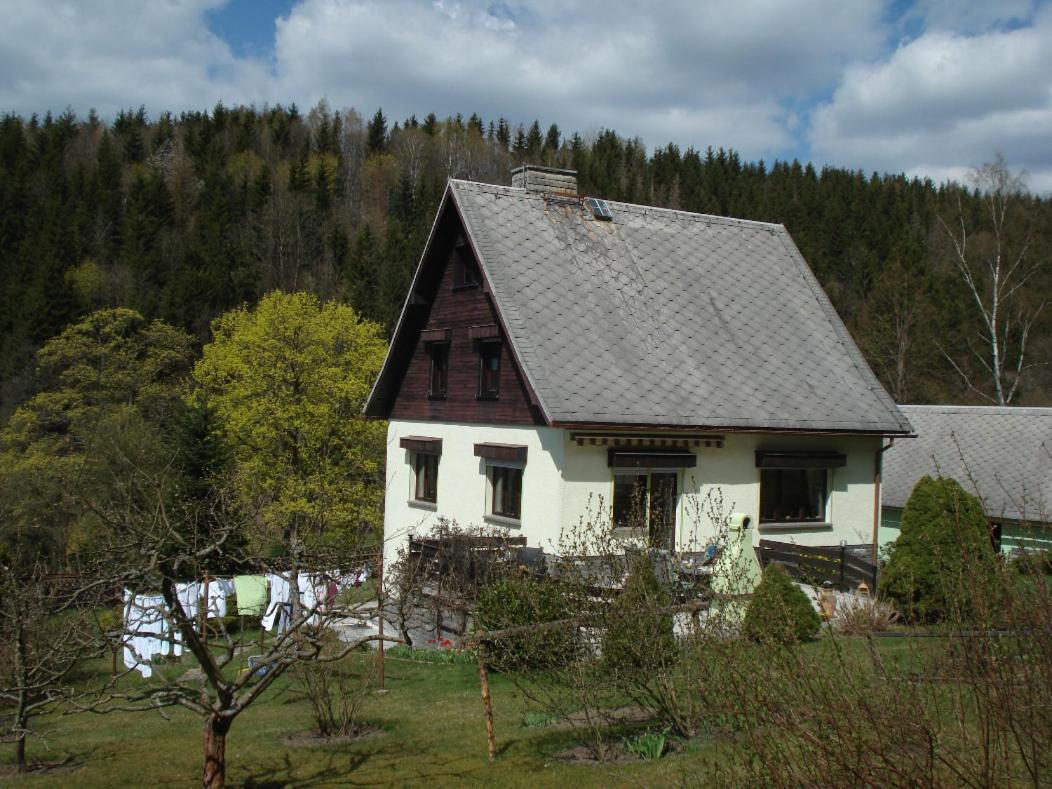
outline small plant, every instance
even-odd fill
[[[542,727],[550,725],[559,719],[550,713],[538,710],[528,710],[523,714],[522,723],[522,727],[527,728]]]
[[[450,648],[434,649],[416,648],[406,645],[399,644],[386,650],[387,657],[439,664],[469,664],[477,661],[476,653],[472,650],[458,650]]]
[[[899,620],[900,616],[894,605],[888,601],[864,596],[855,596],[842,601],[837,607],[833,617],[833,625],[842,632],[851,635],[865,635],[870,633],[886,631]]]
[[[627,750],[645,760],[656,760],[661,758],[665,751],[666,745],[666,734],[649,732],[626,741],[625,746]]]
[[[793,582],[783,568],[775,564],[771,564],[764,570],[761,582],[757,587],[750,601],[743,624],[743,633],[752,640],[786,644],[814,639],[821,626],[821,619],[804,592]]]
[[[299,688],[310,703],[312,713],[318,732],[322,737],[353,736],[361,730],[361,709],[372,685],[374,661],[367,657],[363,660],[354,660],[354,656],[331,662],[326,659],[339,645],[329,643],[318,660],[303,662],[295,667],[294,676]],[[353,660],[356,665],[357,671],[352,671],[350,664]]]

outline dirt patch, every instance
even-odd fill
[[[352,734],[326,737],[313,730],[289,733],[282,738],[282,743],[289,747],[318,747],[354,743],[381,737],[387,734],[384,729],[372,726],[360,726]]]
[[[626,751],[621,744],[612,744],[605,745],[601,753],[596,753],[596,749],[580,745],[554,754],[552,758],[557,761],[574,764],[600,766],[606,766],[624,764],[639,761],[639,757]]]
[[[612,710],[580,710],[549,724],[552,728],[561,729],[586,727],[598,721],[602,726],[619,725],[648,722],[651,716],[642,708],[635,706],[628,706]]]

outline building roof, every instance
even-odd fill
[[[980,494],[988,517],[1043,522],[1052,521],[1052,408],[986,407],[905,405],[901,407],[915,428],[918,437],[897,442],[884,455],[883,505],[902,509],[916,483],[923,475],[953,477],[969,492]]]
[[[783,226],[609,201],[613,221],[599,221],[582,202],[515,188],[451,180],[443,204],[454,204],[485,276],[516,357],[548,423],[900,434],[911,432],[910,425],[880,385]]]

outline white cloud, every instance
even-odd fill
[[[781,0],[673,0],[655,5],[622,0],[586,4],[549,0],[300,0],[274,26],[273,51],[266,59],[239,56],[208,28],[207,12],[226,0],[0,1],[0,110],[27,114],[71,107],[82,114],[94,106],[106,118],[121,108],[145,105],[149,111],[206,109],[217,103],[297,102],[304,109],[324,97],[335,107],[353,106],[367,116],[381,105],[392,120],[430,111],[559,123],[565,132],[612,127],[649,143],[734,147],[747,158],[810,154],[817,162],[882,170],[955,175],[1001,151],[1014,166],[1028,168],[1035,189],[1052,189],[1052,154],[1046,145],[1052,125],[1052,9],[1035,11],[1033,0],[1005,0],[1000,3],[921,0],[902,13],[887,0],[785,2]],[[914,37],[887,49],[897,30],[909,30]]]
[[[796,146],[791,124],[799,105],[829,90],[843,65],[856,55],[874,55],[881,44],[879,1],[811,0],[793,7],[778,0],[725,0],[706,4],[680,0],[654,7],[624,0],[579,4],[542,0],[527,2],[390,0],[386,2],[303,0],[275,24],[274,53],[270,62],[238,57],[206,27],[205,12],[222,0],[196,0],[189,2],[61,3],[11,4],[0,37],[0,111],[34,112],[71,106],[80,113],[94,106],[104,115],[143,103],[152,111],[208,108],[216,102],[291,102],[307,107],[325,96],[333,106],[354,106],[367,115],[380,104],[393,119],[434,110],[438,114],[478,112],[488,118],[503,115],[514,121],[558,122],[566,131],[611,126],[649,142],[733,146],[749,156],[781,154]]]
[[[1052,130],[1052,88],[1046,76],[1052,73],[1052,12],[1045,11],[1028,26],[969,35],[940,31],[927,33],[898,47],[886,60],[848,67],[831,100],[813,111],[809,136],[814,155],[820,160],[856,167],[927,174],[935,178],[946,175],[960,176],[967,168],[991,159],[996,152],[1002,152],[1012,167],[1028,169],[1032,188],[1040,192],[1052,188],[1052,164],[1048,143]]]
[[[65,2],[47,0],[30,3],[11,3],[0,11],[4,23],[0,30],[0,110],[26,113],[64,110],[67,105],[82,113],[93,107],[108,116],[123,108],[144,104],[155,111],[211,107],[218,99],[250,101],[263,97],[266,84],[266,69],[257,61],[235,58],[227,45],[209,31],[203,20],[204,12],[217,4],[216,0],[197,0],[193,2]]]

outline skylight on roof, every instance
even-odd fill
[[[612,221],[613,216],[606,201],[598,198],[588,197],[586,202],[596,219],[604,221]]]

